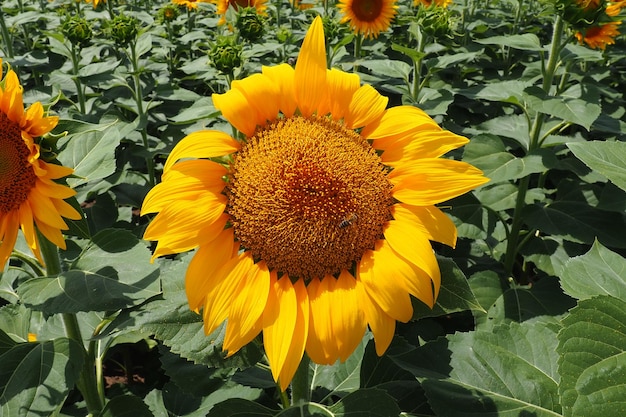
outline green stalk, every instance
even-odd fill
[[[135,100],[136,100],[140,131],[142,138],[142,142],[145,150],[149,152],[149,145],[147,133],[147,115],[145,112],[143,105],[143,94],[140,77],[140,70],[137,53],[136,52],[136,40],[133,40],[130,45],[131,59],[133,70],[134,92]],[[146,161],[149,179],[149,184],[154,187],[155,181],[154,162],[152,156],[148,155]]]
[[[354,73],[358,72],[359,65],[358,62],[361,56],[361,51],[363,39],[363,37],[361,33],[356,33],[354,39],[354,54],[355,62],[353,67],[353,71]]]
[[[0,8],[0,28],[2,32],[2,36],[6,47],[7,56],[10,58],[13,58],[14,54],[13,50],[12,39],[10,35],[4,19],[4,13]]]
[[[291,383],[292,393],[292,405],[301,405],[310,402],[311,396],[309,381],[309,369],[310,359],[305,353],[293,378]]]
[[[512,276],[513,269],[518,252],[521,248],[518,244],[523,223],[521,212],[525,205],[525,199],[530,183],[530,176],[525,176],[519,183],[514,214],[506,250],[504,263],[505,271],[508,276]],[[561,15],[557,15],[553,27],[553,31],[547,66],[545,66],[542,88],[546,94],[550,94],[552,84],[562,45],[561,40],[563,32],[564,22]],[[528,152],[535,150],[540,146],[540,140],[541,132],[545,118],[545,114],[537,112],[529,133],[530,137]]]
[[[97,417],[103,409],[103,399],[98,392],[94,367],[94,356],[93,352],[85,352],[85,360],[79,377],[76,383],[78,389],[84,397],[89,414]],[[57,247],[40,234],[38,236],[41,247],[41,252],[46,268],[46,272],[48,276],[57,276],[61,271],[61,265]],[[80,346],[84,346],[84,344],[76,314],[72,313],[63,313],[62,317],[67,337],[76,341]]]
[[[419,96],[421,92],[422,84],[422,78],[421,73],[425,47],[427,42],[424,42],[424,36],[420,29],[418,28],[417,44],[418,58],[412,57],[413,65],[413,73],[412,98],[415,103],[418,103]]]
[[[73,71],[73,76],[72,78],[75,84],[77,91],[77,95],[79,103],[79,109],[82,114],[86,114],[86,109],[85,98],[82,84],[78,76],[79,68],[79,62],[76,45],[72,44],[71,48],[71,52]]]

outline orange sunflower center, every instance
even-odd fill
[[[0,213],[6,213],[16,209],[27,199],[31,189],[35,186],[36,176],[32,167],[28,159],[30,153],[28,148],[21,137],[21,130],[18,124],[10,121],[4,113],[0,112]]]
[[[269,267],[289,276],[307,279],[337,274],[343,269],[350,269],[366,250],[373,249],[375,242],[382,237],[383,227],[391,218],[392,195],[386,168],[368,142],[358,134],[327,118],[292,117],[275,122],[256,132],[238,153],[233,166],[233,174],[228,187],[228,213],[231,217],[235,235],[244,248],[251,251],[255,258],[265,260]]]
[[[383,7],[383,0],[353,0],[352,10],[354,14],[358,20],[368,22],[376,20],[381,14]]]

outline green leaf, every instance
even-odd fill
[[[524,95],[524,89],[531,85],[531,83],[527,81],[510,80],[510,81],[491,82],[489,84],[471,87],[461,91],[461,94],[471,98],[493,101],[513,103],[520,103]]]
[[[0,415],[19,417],[29,415],[49,415],[62,405],[77,379],[82,368],[84,352],[82,346],[72,340],[63,338],[41,343],[22,343],[14,346],[0,356]]]
[[[376,74],[382,76],[407,80],[412,72],[412,67],[408,64],[402,61],[394,60],[366,60],[361,63],[361,65]]]
[[[581,301],[563,321],[564,328],[558,335],[559,343],[557,351],[560,355],[559,364],[559,371],[561,375],[561,383],[559,387],[565,416],[570,417],[582,416],[591,417],[622,416],[626,415],[626,302],[609,296],[599,296],[594,298]]]
[[[115,150],[120,143],[121,137],[117,127],[112,126],[103,130],[90,130],[83,132],[76,132],[69,135],[59,142],[59,152],[58,159],[64,166],[73,167],[75,178],[68,178],[67,181],[72,188],[93,181],[104,178],[113,173],[116,167]],[[102,126],[95,125],[93,129],[101,129]]]
[[[603,175],[623,190],[626,190],[626,142],[591,141],[589,142],[571,143],[567,143],[568,148],[573,152],[575,156],[581,160],[593,170]]]
[[[349,356],[345,362],[338,362],[332,365],[321,365],[311,362],[310,367],[312,377],[311,388],[322,387],[331,392],[327,395],[340,395],[347,393],[352,392],[358,389],[360,385],[360,374],[362,358],[366,345],[371,338],[371,334],[366,334],[353,353]]]
[[[512,324],[495,327],[492,331],[475,331],[467,333],[459,333],[426,344],[408,353],[392,357],[398,365],[412,373],[420,380],[432,407],[436,414],[448,417],[468,417],[472,416],[491,417],[518,417],[521,410],[536,417],[556,417],[560,415],[558,392],[557,355],[555,349],[557,344],[556,331],[540,322],[528,323]]]
[[[108,401],[105,406],[100,415],[102,417],[154,417],[154,416],[142,399],[132,395],[124,395],[120,396],[117,396]]]
[[[188,124],[198,120],[212,118],[219,114],[219,112],[213,105],[213,100],[209,97],[202,97],[195,102],[189,107],[181,111],[169,119],[176,124]]]
[[[14,340],[20,342],[24,342],[28,341],[28,335],[30,327],[31,312],[27,307],[22,304],[9,304],[0,308],[0,330],[4,331],[6,334]]]
[[[498,287],[505,288],[502,294],[492,302],[488,308],[486,317],[476,321],[483,324],[483,329],[487,329],[504,322],[521,322],[542,316],[551,317],[564,314],[575,305],[575,300],[564,294],[560,288],[558,279],[551,277],[546,277],[530,285],[504,287],[505,283],[494,275],[488,274],[482,274],[479,282],[472,284],[473,288],[484,283],[487,279],[490,290],[489,294],[484,296],[485,301],[495,296]],[[479,312],[474,314],[479,317]]]
[[[484,39],[476,39],[475,42],[481,44],[487,44],[496,45],[513,48],[521,50],[540,51],[546,50],[546,48],[542,46],[540,41],[536,34],[529,33],[518,35],[494,36]]]
[[[25,304],[35,309],[51,313],[75,313],[79,311],[98,311],[115,310],[138,304],[142,301],[160,293],[159,271],[157,266],[150,264],[150,253],[143,242],[138,240],[132,233],[119,229],[109,229],[96,234],[90,243],[68,271],[62,273],[57,277],[45,277],[30,279],[17,289]]]
[[[577,299],[587,299],[599,295],[609,295],[626,302],[626,259],[619,255],[609,250],[596,241],[586,254],[570,259],[563,268],[561,279],[561,285],[566,293]]]
[[[413,312],[413,319],[428,317],[437,317],[460,311],[471,310],[482,310],[481,306],[476,299],[469,285],[466,277],[453,260],[448,258],[438,257],[438,261],[441,272],[441,285],[439,295],[432,310],[429,307],[413,298],[414,314]]]
[[[17,344],[10,336],[1,329],[0,330],[0,356],[1,356],[12,348]]]
[[[215,405],[207,415],[207,417],[270,417],[275,415],[275,411],[249,400],[235,398],[231,398]]]
[[[392,397],[388,395],[385,391],[376,389],[361,389],[348,395],[329,408],[333,416],[368,417],[396,417],[400,414],[400,410]]]
[[[529,227],[538,230],[543,233],[561,236],[565,239],[577,242],[591,244],[597,239],[604,245],[619,248],[626,248],[626,241],[621,237],[626,236],[626,223],[623,215],[619,213],[600,210],[581,202],[562,201],[557,202],[544,206],[538,204],[526,206],[522,212],[522,216]]]
[[[599,104],[595,102],[590,102],[584,98],[559,97],[549,96],[539,87],[533,86],[525,89],[527,105],[532,109],[550,116],[560,118],[568,122],[582,126],[589,130],[591,126],[601,113],[601,108]]]

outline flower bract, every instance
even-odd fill
[[[71,174],[73,170],[66,167],[46,162],[40,159],[40,148],[34,139],[51,131],[59,121],[57,116],[44,116],[44,109],[40,102],[33,103],[28,109],[24,109],[22,88],[15,72],[10,69],[0,84],[0,264],[5,265],[13,250],[20,228],[28,245],[39,261],[43,263],[37,231],[58,247],[65,248],[65,242],[61,230],[69,229],[63,218],[76,220],[81,218],[80,214],[64,200],[76,194],[68,187],[55,181]],[[2,63],[0,59],[0,80],[2,77]]]
[[[393,338],[396,321],[406,322],[413,317],[411,295],[432,308],[440,288],[440,271],[430,240],[455,246],[457,229],[437,205],[488,181],[474,166],[440,156],[469,142],[466,138],[442,129],[422,110],[409,106],[387,108],[388,100],[369,85],[361,85],[358,75],[327,68],[322,19],[317,16],[306,35],[295,68],[285,64],[262,68],[262,72],[233,82],[230,92],[213,95],[214,104],[243,138],[210,129],[192,133],[176,145],[165,163],[162,181],[147,194],[141,213],[158,213],[145,232],[144,239],[159,240],[153,257],[197,249],[186,273],[186,289],[190,308],[202,313],[207,334],[227,320],[223,348],[231,355],[261,333],[272,373],[283,391],[288,386],[305,351],[312,360],[322,365],[346,360],[362,339],[368,327],[372,330],[378,355],[384,353]]]

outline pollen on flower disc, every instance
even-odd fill
[[[36,180],[36,176],[29,160],[30,151],[21,136],[22,132],[18,124],[10,120],[4,113],[0,112],[0,213],[6,213],[16,209],[27,199],[31,189],[35,186]]]
[[[275,122],[257,131],[236,156],[228,188],[228,211],[237,239],[244,248],[251,251],[254,257],[266,261],[269,267],[289,276],[309,279],[338,273],[343,269],[350,269],[366,250],[373,249],[376,241],[382,237],[383,227],[391,217],[390,208],[393,203],[387,172],[378,155],[360,135],[327,118],[292,117]]]

